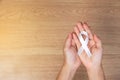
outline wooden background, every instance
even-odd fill
[[[103,62],[106,78],[108,80],[120,80],[120,1],[118,0],[0,0],[0,80],[55,80],[58,73],[62,65],[63,61],[63,47],[65,39],[68,33],[72,31],[74,26],[77,22],[78,21],[86,21],[90,25],[94,32],[98,34],[102,40],[104,49]],[[85,70],[83,66],[77,71],[77,72],[74,78],[74,80],[88,80],[87,75]]]

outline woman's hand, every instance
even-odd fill
[[[80,65],[81,63],[80,59],[77,53],[77,48],[73,39],[73,33],[69,33],[69,34],[65,42],[64,51],[64,63],[61,70],[60,71],[59,76],[58,74],[57,80],[72,80],[76,71]]]
[[[64,51],[64,56],[65,58],[64,65],[70,66],[69,67],[76,70],[80,65],[81,63],[80,59],[77,53],[77,47],[74,40],[73,39],[73,33],[69,33],[69,34],[65,42]]]
[[[102,67],[102,46],[101,41],[95,34],[93,35],[90,29],[89,29],[87,24],[78,23],[74,28],[74,32],[70,33],[69,34],[65,42],[64,51],[64,58],[65,56],[64,64],[57,78],[57,80],[72,80],[73,77],[76,71],[81,64],[82,62],[83,64],[86,68],[88,73],[89,79],[90,80],[104,80],[104,75]],[[80,56],[79,57],[78,52],[79,48],[82,46],[78,38],[79,35],[81,31],[86,31],[88,33],[90,41],[89,39],[89,41],[88,45],[87,45],[90,50],[90,51],[92,54],[91,58],[90,56],[89,58],[85,52],[84,50]],[[85,36],[82,37],[85,38]]]
[[[103,77],[102,73],[103,75],[102,64],[102,45],[101,41],[94,33],[94,36],[86,23],[81,24],[83,23],[78,23],[76,27],[75,26],[74,30],[76,34],[73,34],[73,37],[75,42],[77,46],[77,50],[78,49],[82,46],[78,38],[78,34],[79,35],[81,31],[86,31],[88,34],[90,40],[89,41],[88,45],[87,45],[89,49],[92,54],[91,58],[90,56],[89,58],[84,50],[80,56],[79,56],[81,61],[86,68],[88,73],[89,77],[90,80],[104,80],[99,78],[98,79],[97,74],[101,74]],[[96,75],[97,79],[95,77]],[[85,38],[84,35],[83,37]]]

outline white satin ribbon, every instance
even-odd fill
[[[80,42],[81,42],[82,45],[78,51],[78,55],[82,55],[81,54],[83,51],[84,49],[85,51],[88,56],[89,57],[93,56],[92,55],[87,45],[89,40],[88,33],[84,31],[82,31],[79,35],[78,37]],[[83,36],[81,35],[85,35],[86,37],[85,41],[83,37]]]

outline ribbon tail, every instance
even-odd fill
[[[90,57],[92,56],[92,55],[89,49],[88,48],[87,46],[86,48],[84,48],[89,58]]]

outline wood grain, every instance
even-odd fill
[[[77,21],[86,21],[91,27],[94,32],[99,35],[102,40],[103,46],[104,47],[103,64],[105,72],[106,78],[108,80],[120,80],[120,48],[120,36],[119,38],[120,32],[120,1],[118,0],[63,0],[0,0],[0,80],[55,80],[58,73],[62,65],[63,61],[63,48],[65,39],[68,33],[72,31]],[[87,75],[85,70],[83,66],[77,71],[75,78],[74,76],[74,80],[88,80]]]

